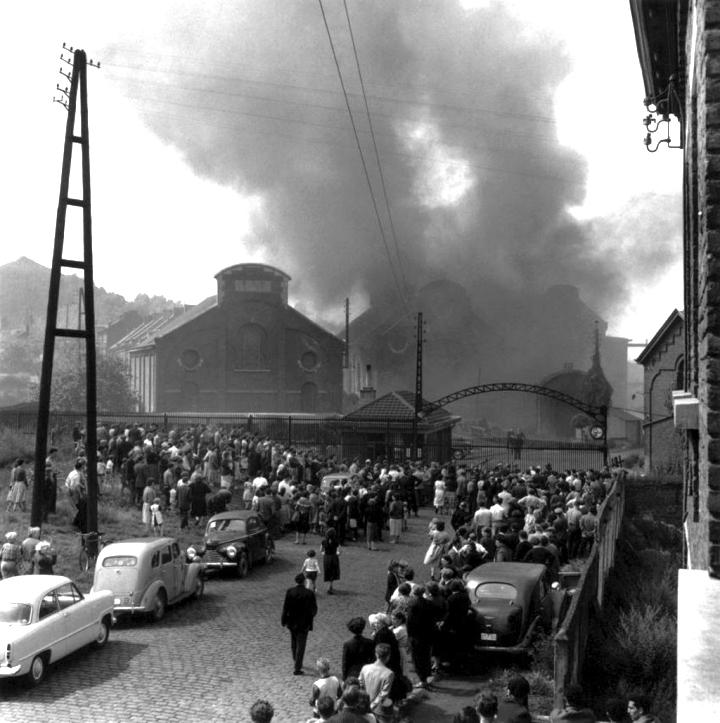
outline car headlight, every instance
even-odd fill
[[[229,545],[225,550],[226,555],[231,559],[236,557],[237,555],[237,549],[234,545]]]
[[[197,556],[197,551],[194,547],[190,546],[187,550],[186,554],[188,559],[190,560],[194,560]]]

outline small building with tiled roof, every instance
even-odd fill
[[[644,408],[643,434],[646,471],[656,471],[675,474],[680,478],[682,471],[682,435],[674,427],[672,391],[683,389],[684,377],[685,326],[683,313],[675,308],[635,361],[643,366],[644,374],[643,404]]]
[[[217,294],[178,314],[155,319],[135,329],[114,346],[113,351],[127,355],[134,389],[141,401],[139,411],[236,412],[245,413],[340,412],[342,403],[342,370],[343,342],[287,304],[289,275],[271,266],[253,263],[233,265],[215,275],[218,286]]]
[[[460,421],[460,417],[452,415],[442,408],[436,408],[418,418],[415,431],[413,425],[415,414],[415,393],[408,391],[393,391],[372,401],[344,416],[340,423],[343,450],[351,456],[362,456],[372,459],[385,457],[390,461],[403,461],[413,456],[413,432],[416,431],[417,457],[429,460],[444,461],[452,457],[452,428]],[[423,407],[428,406],[428,401],[423,399]]]

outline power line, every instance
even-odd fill
[[[408,296],[408,286],[403,267],[403,257],[399,245],[395,231],[392,212],[388,197],[380,156],[378,150],[371,116],[368,104],[366,92],[363,78],[353,31],[346,0],[343,0],[343,4],[356,65],[369,127],[381,184],[382,193],[387,211],[390,230],[398,260],[398,264],[404,287],[405,296]]]
[[[286,90],[316,93],[335,96],[337,91],[325,88],[268,81],[259,81],[245,77],[207,73],[177,69],[169,70],[119,63],[106,62],[103,67],[116,67],[155,73],[183,75],[230,82],[238,82],[271,87]],[[394,104],[417,106],[424,108],[437,108],[453,112],[486,114],[503,118],[511,118],[519,120],[533,120],[553,125],[557,122],[550,117],[532,114],[512,113],[489,108],[471,107],[448,103],[438,103],[430,101],[401,98],[397,96],[388,96],[373,94],[368,94],[372,100]],[[346,93],[350,96],[355,96],[350,92]]]
[[[414,89],[424,95],[430,91],[436,93],[448,93],[473,98],[477,98],[477,93],[465,90],[443,83],[442,89],[430,88],[404,80],[401,86],[389,84],[372,84],[376,88],[391,91]],[[172,62],[177,61],[187,61],[187,55],[169,53],[141,52],[123,48],[123,55],[134,55],[143,58],[153,58],[168,59]],[[267,72],[267,65],[263,64],[254,66],[244,59],[242,65],[223,62],[222,66],[214,66],[223,68],[234,67],[241,68],[245,71],[254,69],[260,72]],[[528,98],[543,104],[548,104],[548,93],[533,93],[523,89],[523,97]],[[553,124],[558,123],[554,118],[540,114],[522,114],[523,117]],[[289,75],[297,70],[297,65],[291,66],[285,66],[273,65],[273,70],[277,71],[283,75]],[[313,69],[313,77],[323,75],[330,80],[330,75],[326,73],[324,67],[316,65]],[[237,81],[244,80],[237,76],[215,76]],[[247,82],[261,83],[266,82],[246,78]],[[171,73],[176,71],[164,70],[159,72]],[[197,74],[190,71],[184,71],[190,75]],[[320,92],[335,92],[317,89]],[[395,95],[388,99],[395,99]],[[142,69],[141,65],[135,68]],[[304,64],[302,68],[308,68]],[[290,86],[297,88],[301,86]]]
[[[397,286],[397,290],[403,305],[407,307],[407,299],[405,295],[405,290],[401,288],[399,282],[382,223],[369,174],[362,149],[357,129],[352,112],[331,34],[323,6],[322,0],[318,0],[319,5],[335,65],[337,70],[339,80],[343,93],[361,161],[371,198],[380,233],[393,277]]]
[[[213,112],[231,115],[252,117],[264,120],[273,120],[298,125],[306,125],[330,130],[343,131],[341,127],[316,122],[300,120],[296,118],[285,118],[264,114],[254,113],[194,104],[170,100],[128,95],[127,97],[133,100],[163,104],[193,109],[207,110]],[[464,165],[468,167],[504,175],[517,175],[529,178],[535,178],[554,181],[579,188],[584,188],[584,184],[580,184],[561,177],[543,174],[509,170],[505,167],[494,167],[473,163],[467,160],[454,160],[436,156],[419,155],[397,151],[387,151],[386,153],[415,160],[440,161],[455,165]],[[252,130],[262,135],[276,135],[280,137],[295,138],[309,142],[332,143],[324,139],[320,141],[264,130]],[[179,118],[169,114],[155,113],[170,118]],[[180,117],[181,120],[193,122],[186,118]],[[142,113],[153,113],[144,109]],[[213,124],[222,128],[223,124]],[[358,128],[354,127],[355,132],[359,133]],[[198,121],[206,124],[206,121]]]
[[[132,82],[139,83],[143,86],[152,85],[199,93],[254,100],[265,103],[286,104],[314,109],[326,110],[334,113],[345,112],[345,108],[283,98],[273,98],[238,92],[188,86],[158,81],[141,80],[134,77],[116,76]],[[535,143],[546,143],[556,146],[557,140],[548,136],[541,136],[537,134],[521,133],[504,129],[500,131],[493,129],[483,128],[483,134],[503,137],[525,138],[530,139]],[[443,129],[460,129],[477,130],[477,126],[443,121]],[[262,117],[297,123],[306,122],[298,118],[286,119],[276,116],[262,114]],[[395,115],[375,110],[373,115],[391,120],[399,120]],[[472,148],[491,150],[498,150],[494,146],[472,144]],[[250,115],[248,111],[232,111],[227,112],[235,112],[241,115],[245,114]],[[531,154],[524,150],[517,150],[518,153],[522,153],[524,157]],[[156,99],[146,99],[158,102],[172,102]],[[145,99],[140,97],[126,94],[130,98]],[[210,108],[212,107],[198,105],[197,108]],[[507,147],[503,150],[512,151],[516,149]],[[409,118],[404,122],[412,122]],[[381,131],[381,135],[388,135]],[[395,132],[394,136],[401,135]]]

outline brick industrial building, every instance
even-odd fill
[[[140,411],[264,412],[340,413],[342,405],[342,362],[344,343],[290,306],[288,302],[288,275],[273,267],[262,264],[238,264],[216,273],[217,294],[179,314],[153,320],[136,328],[111,348],[109,352],[122,355],[129,364],[134,388],[140,399]]]

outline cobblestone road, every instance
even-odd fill
[[[292,535],[277,541],[277,556],[272,565],[255,567],[246,580],[210,578],[203,600],[184,602],[169,610],[163,622],[154,625],[140,620],[121,621],[112,631],[110,641],[103,650],[83,650],[51,667],[47,679],[34,691],[17,681],[0,682],[0,721],[8,723],[35,721],[119,722],[172,721],[249,721],[248,708],[258,698],[270,699],[276,710],[274,723],[296,723],[310,716],[308,701],[317,656],[328,656],[335,672],[339,671],[342,642],[349,636],[345,623],[352,617],[382,610],[387,565],[391,557],[407,559],[415,568],[419,580],[427,574],[421,563],[425,551],[428,511],[410,522],[410,528],[399,545],[381,544],[378,552],[368,552],[362,543],[352,543],[343,548],[341,559],[342,574],[334,596],[327,595],[321,582],[318,587],[318,615],[307,645],[304,676],[293,676],[288,633],[279,623],[282,601],[309,547],[319,550],[318,537],[309,536],[307,546],[294,545]],[[438,691],[427,694],[409,706],[408,720],[424,723],[448,721],[479,690],[480,679],[445,680]]]

